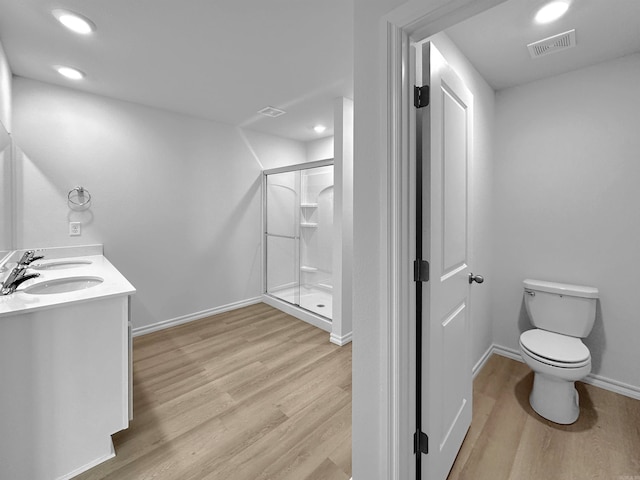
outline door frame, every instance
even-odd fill
[[[426,7],[424,0],[411,0],[382,18],[379,37],[382,43],[379,74],[381,126],[383,132],[382,147],[386,154],[386,177],[388,215],[385,227],[387,244],[384,261],[388,267],[386,345],[386,370],[388,382],[383,408],[386,412],[386,430],[388,434],[382,447],[386,453],[387,479],[394,480],[415,478],[415,457],[413,451],[413,435],[415,431],[415,347],[414,343],[416,298],[412,275],[416,249],[415,242],[415,170],[416,166],[415,143],[415,113],[413,109],[413,80],[415,76],[415,61],[411,52],[411,45],[507,0],[433,0]]]

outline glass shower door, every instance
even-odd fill
[[[333,165],[324,161],[306,165],[297,165],[273,172],[265,171],[265,293],[331,320],[333,315],[333,250],[334,242],[333,213],[334,194],[333,189]]]
[[[333,205],[334,201],[333,176],[334,166],[331,165],[301,170],[301,198],[300,209],[301,213],[300,230],[300,303],[301,307],[328,318],[332,318],[333,289],[332,270],[334,236],[333,231]]]
[[[276,174],[271,174],[266,177],[266,227],[265,231],[266,251],[266,292],[280,299],[296,305],[300,304],[299,226],[300,222],[299,212],[300,196],[300,171],[290,171]]]

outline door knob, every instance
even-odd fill
[[[475,281],[476,283],[480,284],[484,282],[484,278],[480,275],[475,275],[471,273],[469,273],[468,281],[470,285],[471,284]]]

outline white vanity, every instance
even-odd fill
[[[0,478],[42,480],[71,478],[115,455],[110,435],[128,427],[131,411],[131,343],[129,313],[129,296],[135,292],[134,288],[103,255],[101,246],[41,249],[44,259],[33,262],[28,271],[41,273],[39,277],[25,282],[12,294],[0,298]],[[15,252],[6,262],[0,281],[4,279],[21,252]]]

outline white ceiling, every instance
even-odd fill
[[[0,0],[0,39],[6,51],[12,71],[17,75],[214,120],[302,141],[333,134],[333,99],[340,96],[353,98],[353,0]],[[546,26],[535,25],[531,17],[546,0],[511,0],[447,30],[448,34],[484,77],[497,90],[557,74],[640,50],[640,0],[573,0],[569,11],[561,20]],[[526,44],[576,27],[577,47],[536,59],[529,58]],[[90,36],[79,36],[63,28],[50,13],[55,8],[65,8],[85,15],[97,25],[97,31]],[[59,76],[51,67],[55,64],[68,64],[87,72],[87,77],[81,82],[73,82]],[[261,116],[255,112],[268,105],[286,110],[287,114],[274,119]],[[320,136],[311,130],[316,123],[328,124],[329,129]]]
[[[473,64],[479,72],[495,90],[513,86],[556,75],[635,52],[640,52],[640,0],[570,0],[570,7],[567,13],[557,21],[546,25],[535,25],[533,18],[536,11],[549,0],[510,0],[446,30],[447,34]],[[576,47],[533,59],[529,55],[527,44],[576,28]]]
[[[340,95],[353,99],[353,5],[349,0],[10,0],[0,0],[0,39],[6,52],[12,72],[17,75],[244,127],[303,141],[320,137],[311,129],[316,123],[326,123],[330,128],[322,136],[332,134],[333,117],[332,100]],[[63,8],[85,15],[97,25],[97,30],[89,36],[76,35],[62,27],[50,13],[55,8]],[[88,75],[82,82],[73,82],[59,76],[51,67],[56,64],[75,66]],[[285,110],[287,114],[275,119],[259,116],[255,112],[269,105]]]

